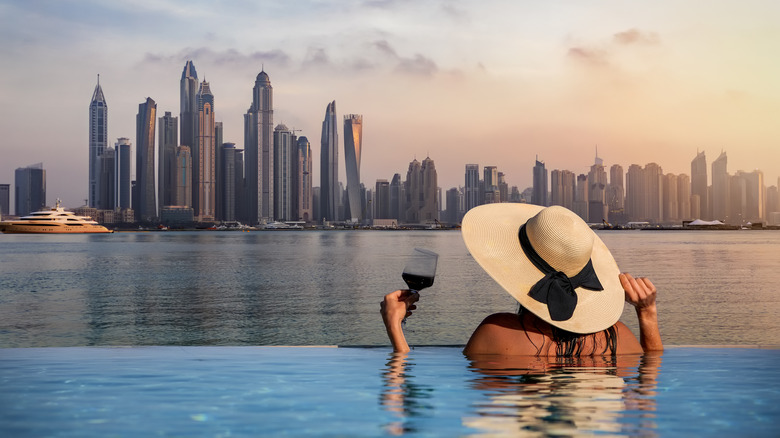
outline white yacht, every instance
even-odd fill
[[[50,233],[54,234],[61,233],[111,233],[112,231],[94,221],[89,217],[83,216],[79,216],[72,212],[64,210],[60,205],[60,200],[58,199],[55,207],[48,210],[41,210],[22,217],[16,220],[0,221],[0,230],[4,233]]]

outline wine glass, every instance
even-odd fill
[[[403,279],[411,290],[418,291],[433,285],[435,275],[437,266],[438,254],[428,250],[419,248],[415,248],[408,260],[402,274]]]

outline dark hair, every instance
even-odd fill
[[[556,352],[556,356],[561,357],[579,357],[585,355],[608,355],[615,356],[617,352],[617,333],[614,325],[606,329],[601,332],[588,334],[580,334],[567,331],[548,324],[550,337],[555,344]],[[530,313],[527,309],[520,305],[517,313],[520,319],[521,326],[525,332],[524,317],[526,313]],[[533,327],[540,333],[545,333],[545,327],[538,325],[541,320],[531,313],[535,322]],[[593,346],[590,351],[585,351],[586,342],[590,337]],[[604,336],[603,349],[599,350],[602,346],[596,335],[603,332]],[[537,346],[537,355],[541,354],[543,347],[545,346],[543,341],[542,345]],[[526,335],[533,345],[533,343],[526,330]]]

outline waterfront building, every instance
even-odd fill
[[[179,146],[176,150],[175,175],[175,196],[173,205],[191,207],[192,203],[192,183],[193,179],[191,175],[192,171],[192,161],[191,150],[189,146]]]
[[[364,219],[363,214],[363,198],[360,192],[360,169],[362,149],[362,115],[352,114],[344,116],[344,138],[345,162],[347,181],[347,193],[349,202],[350,216],[351,223],[360,223]]]
[[[691,213],[691,196],[690,177],[686,174],[679,174],[677,183],[678,189],[678,193],[677,197],[678,201],[678,215],[680,220],[693,220],[694,218]]]
[[[405,194],[405,186],[401,179],[401,175],[399,173],[395,173],[390,183],[390,219],[395,219],[400,222],[405,220],[405,207],[404,209],[406,195]]]
[[[498,189],[500,202],[509,202],[509,187],[506,181],[504,172],[498,172]]]
[[[707,220],[711,218],[710,212],[708,190],[708,181],[706,159],[704,151],[698,153],[691,163],[691,208],[699,213],[696,218]]]
[[[0,220],[3,216],[10,215],[10,184],[0,184]]]
[[[607,187],[607,205],[611,221],[613,216],[623,218],[625,206],[625,196],[624,175],[622,166],[615,164],[610,167],[610,172],[609,183]]]
[[[88,199],[88,205],[92,207],[97,207],[100,194],[100,185],[99,185],[101,166],[100,157],[108,144],[107,115],[107,104],[100,84],[98,75],[97,85],[95,86],[89,108],[89,152]]]
[[[375,185],[375,192],[373,200],[374,212],[374,219],[391,219],[390,214],[390,183],[385,179],[377,179]]]
[[[442,221],[452,225],[460,223],[461,218],[459,212],[461,193],[459,189],[453,187],[446,191],[445,199],[446,201],[446,208],[442,217]]]
[[[116,174],[116,150],[112,147],[108,146],[104,150],[99,159],[101,165],[99,178],[98,182],[100,187],[98,205],[98,210],[113,210],[116,205],[116,185],[117,181]]]
[[[428,157],[421,163],[414,159],[409,166],[405,183],[405,222],[410,223],[426,223],[438,220],[437,174],[433,160]]]
[[[750,172],[739,171],[735,174],[735,178],[739,181],[738,185],[739,189],[737,193],[742,196],[738,203],[740,214],[737,223],[743,225],[749,223],[763,223],[766,219],[766,188],[764,184],[763,172],[759,170],[755,170]]]
[[[204,80],[201,84],[197,95],[198,115],[197,123],[198,133],[197,141],[198,145],[197,152],[193,157],[193,171],[197,171],[197,186],[193,184],[193,210],[197,221],[206,222],[214,221],[215,215],[215,133],[214,97],[210,90],[209,83]]]
[[[221,180],[217,186],[220,190],[219,197],[222,201],[220,205],[221,210],[217,216],[224,221],[236,221],[236,184],[237,180],[236,175],[236,149],[234,143],[225,143],[221,145],[219,161],[222,167],[219,173]]]
[[[668,224],[679,222],[680,217],[679,212],[679,202],[678,198],[679,190],[678,186],[679,182],[678,176],[669,172],[668,174],[663,175],[663,221]]]
[[[114,208],[129,210],[132,206],[131,199],[131,170],[132,146],[129,138],[124,137],[120,137],[115,144],[115,176],[116,180],[115,185],[115,203]]]
[[[245,167],[244,154],[244,149],[236,149],[234,153],[235,167],[234,171],[235,181],[234,185],[235,185],[235,217],[237,221],[238,219],[247,217],[245,199],[246,201],[245,188],[245,176],[244,171]]]
[[[295,167],[296,175],[294,179],[297,209],[296,215],[297,219],[307,222],[314,220],[312,186],[312,155],[310,143],[306,136],[302,136],[297,139],[297,166]]]
[[[176,148],[179,146],[178,141],[178,118],[172,116],[172,112],[165,112],[164,116],[158,119],[159,126],[158,153],[158,210],[167,205],[174,205],[176,185]]]
[[[274,202],[273,216],[276,220],[283,221],[298,220],[298,216],[293,214],[294,208],[294,196],[295,190],[294,181],[296,174],[295,167],[297,156],[296,140],[293,134],[285,124],[278,124],[275,129],[273,136],[274,150],[273,154],[274,158],[273,182],[274,192],[273,198]]]
[[[533,171],[533,188],[532,203],[541,206],[547,206],[548,182],[548,177],[544,162],[540,162],[537,157]]]
[[[16,168],[15,173],[15,212],[17,216],[25,216],[32,212],[40,210],[46,206],[46,172],[41,162],[24,168]]]
[[[556,169],[551,171],[550,176],[550,184],[551,190],[550,195],[550,205],[555,205],[562,206],[573,211],[574,207],[575,192],[577,184],[576,175],[572,172],[568,170],[560,170]]]
[[[483,190],[484,202],[485,204],[501,202],[500,195],[498,188],[498,172],[496,166],[485,166],[483,169]]]
[[[223,166],[221,149],[224,144],[224,130],[222,122],[214,122],[214,179],[214,202],[215,220],[220,221],[224,220],[222,217],[223,206],[222,205],[223,201],[222,196],[223,191],[221,185],[223,180],[222,175]]]
[[[630,165],[626,174],[626,188],[625,211],[629,221],[643,221],[647,220],[644,194],[645,190],[644,172],[641,166],[636,164]]]
[[[588,179],[586,174],[579,174],[576,179],[576,187],[574,196],[573,209],[572,211],[585,221],[587,221],[589,217],[588,210],[589,205],[588,202]]]
[[[466,212],[480,204],[480,189],[479,168],[479,164],[466,164],[465,169],[465,183],[464,187],[465,193],[465,210]]]
[[[338,205],[341,194],[339,193],[338,170],[338,140],[336,110],[336,105],[335,100],[327,105],[324,119],[322,123],[320,165],[320,213],[323,221],[335,221],[339,219],[338,214]]]
[[[596,155],[595,161],[588,174],[588,218],[587,222],[592,223],[601,223],[608,220],[608,206],[606,201],[607,175],[603,164],[603,160]]]
[[[143,222],[153,221],[157,216],[155,181],[155,142],[156,104],[152,98],[148,97],[144,103],[140,103],[136,121],[136,196],[134,200],[136,216],[136,221]]]
[[[712,211],[712,218],[727,223],[733,223],[729,209],[731,204],[730,195],[731,191],[729,185],[731,179],[727,171],[727,156],[725,152],[721,152],[720,156],[711,163],[712,177],[711,199]]]
[[[262,70],[257,76],[253,90],[253,102],[244,117],[245,175],[246,182],[245,191],[247,199],[246,205],[247,213],[245,220],[252,224],[273,222],[274,192],[273,103],[273,91],[269,76]]]
[[[180,85],[180,145],[187,146],[193,156],[197,155],[198,141],[198,129],[197,125],[198,113],[198,108],[197,95],[199,88],[199,84],[196,70],[192,61],[188,60],[185,65],[181,76]],[[194,187],[197,186],[197,175],[189,175],[193,178],[190,184]]]
[[[663,204],[663,172],[661,167],[655,163],[648,163],[643,170],[645,178],[645,193],[644,191],[646,210],[646,220],[652,223],[661,223],[664,217]]]

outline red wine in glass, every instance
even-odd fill
[[[406,265],[402,274],[402,278],[410,289],[418,291],[433,285],[437,266],[438,254],[431,251],[419,248],[415,248]]]

